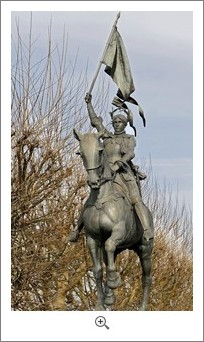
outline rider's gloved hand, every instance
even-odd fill
[[[116,162],[119,168],[120,168],[124,167],[124,163],[123,162],[119,160],[119,161]]]
[[[112,166],[110,167],[112,172],[117,172],[123,165],[122,161],[118,160],[120,161],[116,161],[114,164],[110,165]]]
[[[92,96],[91,94],[87,93],[85,97],[85,102],[87,103],[91,102]]]
[[[119,169],[119,167],[117,163],[114,163],[111,167],[111,171],[113,172],[117,172]]]

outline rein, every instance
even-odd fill
[[[100,168],[101,166],[102,168],[102,163],[98,164],[100,165],[90,168],[86,168],[86,171],[95,170]]]
[[[115,179],[116,173],[117,172],[115,172],[112,177],[102,177],[101,180],[101,184],[102,186],[105,182],[109,181],[113,181]]]

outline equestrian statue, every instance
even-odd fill
[[[80,149],[78,153],[82,156],[83,163],[88,175],[87,181],[91,190],[78,222],[77,228],[69,234],[69,241],[77,242],[80,232],[84,227],[86,235],[87,243],[93,262],[93,273],[96,280],[98,300],[95,310],[105,310],[107,305],[112,305],[115,301],[114,291],[120,284],[120,277],[115,264],[116,256],[125,249],[134,250],[140,258],[142,269],[142,275],[143,295],[142,302],[138,310],[146,310],[148,297],[151,284],[151,259],[153,244],[154,229],[152,216],[150,211],[143,201],[141,196],[140,181],[147,177],[131,162],[135,155],[134,150],[136,144],[135,137],[125,132],[125,128],[128,123],[128,116],[127,111],[119,110],[125,112],[112,116],[112,124],[114,129],[114,133],[110,132],[104,127],[102,118],[97,116],[93,108],[91,101],[91,95],[87,94],[85,98],[87,105],[88,112],[92,126],[96,128],[98,133],[90,132],[83,134],[74,130],[75,137],[79,142]],[[103,281],[101,257],[101,252],[106,266],[106,283],[103,287]]]
[[[87,182],[90,189],[90,193],[79,218],[77,226],[69,235],[68,240],[72,242],[76,242],[82,229],[84,229],[87,243],[93,263],[93,273],[96,281],[97,291],[97,297],[96,310],[105,310],[115,303],[114,289],[120,286],[121,280],[120,275],[116,267],[116,256],[125,250],[133,250],[139,257],[142,269],[142,281],[143,293],[141,303],[137,309],[141,311],[147,310],[147,304],[152,280],[151,271],[151,264],[153,245],[154,230],[152,214],[149,209],[143,201],[140,183],[146,177],[132,161],[135,156],[136,137],[136,129],[133,124],[133,116],[125,102],[127,101],[137,105],[145,127],[145,120],[142,109],[130,95],[135,90],[127,54],[121,37],[116,26],[120,13],[118,13],[95,76],[88,92],[85,97],[89,117],[92,126],[97,132],[81,133],[74,129],[74,136],[79,142],[79,152],[87,173]],[[102,63],[106,65],[105,72],[111,77],[118,87],[117,97],[112,102],[117,108],[110,113],[114,132],[107,130],[103,123],[103,119],[95,113],[92,103],[92,97],[91,92]],[[134,129],[134,135],[127,134],[125,129],[128,124]],[[105,282],[103,278],[103,270],[105,266],[106,272]]]

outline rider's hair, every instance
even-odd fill
[[[112,122],[113,124],[116,118],[118,118],[127,125],[128,121],[128,120],[127,116],[126,116],[122,114],[118,114],[114,116],[113,115]]]

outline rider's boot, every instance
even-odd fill
[[[144,231],[144,238],[148,241],[154,237],[153,230],[153,224],[151,219],[150,218],[149,213],[146,207],[142,201],[137,201],[139,202],[134,203],[134,206],[135,212],[137,215],[140,221]]]

